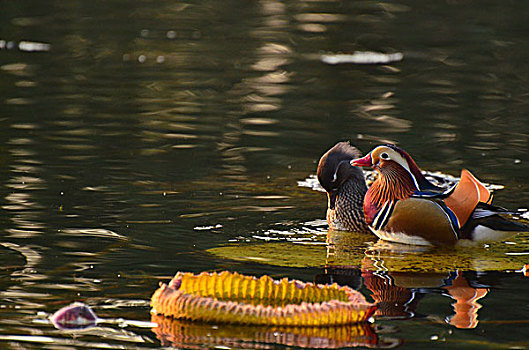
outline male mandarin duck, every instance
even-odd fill
[[[402,243],[420,245],[454,245],[460,240],[470,240],[475,242],[484,243],[504,239],[516,233],[529,231],[529,226],[503,218],[500,214],[510,214],[507,210],[491,205],[492,196],[488,189],[467,170],[462,170],[460,181],[450,189],[445,190],[436,186],[427,180],[408,153],[394,145],[382,145],[375,148],[364,157],[352,160],[351,165],[365,167],[373,167],[379,175],[365,195],[363,206],[365,220],[373,232],[381,239]]]
[[[322,187],[326,190],[328,197],[328,206],[326,218],[330,229],[339,230],[365,232],[370,232],[368,227],[364,219],[364,215],[362,207],[367,188],[366,182],[363,173],[361,169],[350,164],[350,161],[361,156],[360,151],[346,142],[339,142],[322,156],[319,162],[317,170],[317,177]]]

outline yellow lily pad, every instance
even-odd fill
[[[366,321],[376,312],[376,305],[366,301],[362,294],[347,286],[341,287],[336,284],[324,285],[285,279],[275,280],[266,275],[259,278],[225,271],[221,273],[204,273],[197,274],[178,272],[168,285],[162,283],[152,296],[151,303],[154,313],[179,319],[210,322],[262,325],[289,326],[322,326],[343,325]]]

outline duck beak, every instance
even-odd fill
[[[370,167],[374,164],[372,164],[372,160],[371,153],[370,153],[365,156],[366,157],[354,159],[349,163],[353,166]]]

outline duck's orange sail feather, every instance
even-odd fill
[[[458,219],[460,227],[464,225],[480,201],[481,203],[491,204],[492,200],[492,195],[488,189],[467,170],[463,169],[461,173],[461,178],[454,190],[448,197],[444,199],[444,203],[452,210]]]

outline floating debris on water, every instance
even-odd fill
[[[69,330],[82,329],[95,326],[97,323],[98,318],[91,308],[87,305],[79,302],[76,302],[62,308],[53,314],[50,318],[50,320],[55,327],[62,330]]]
[[[51,45],[47,43],[28,41],[20,41],[18,44],[14,41],[0,40],[0,49],[5,49],[10,50],[18,48],[20,51],[31,52],[43,52],[50,51]]]
[[[217,229],[223,228],[221,224],[215,224],[217,225],[207,226],[198,226],[194,227],[194,230],[197,231],[201,231]]]
[[[15,43],[11,41],[1,40],[0,41],[0,49],[13,49],[15,47]]]
[[[18,45],[18,47],[20,51],[33,52],[45,52],[50,50],[51,49],[51,45],[46,43],[37,42],[25,41],[21,41]]]
[[[384,64],[401,61],[404,56],[401,52],[393,53],[388,54],[375,52],[365,51],[357,51],[352,54],[327,54],[321,56],[321,61],[327,64],[331,64],[332,65],[349,63],[354,64]]]

